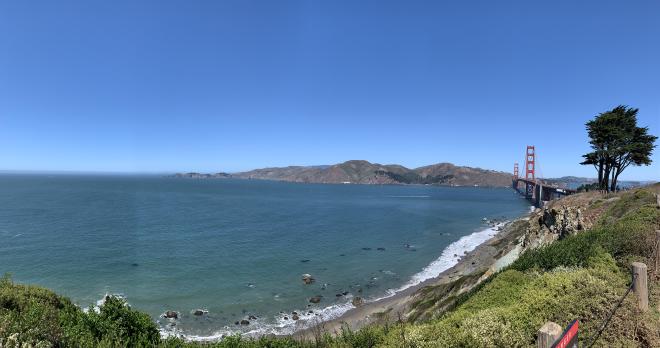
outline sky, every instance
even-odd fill
[[[236,1],[42,1],[0,0],[0,170],[29,171],[83,171],[155,173],[183,171],[232,172],[272,166],[332,164],[354,159],[413,167],[445,162],[511,172],[515,161],[523,164],[526,145],[536,145],[538,177],[595,176],[594,168],[578,164],[589,149],[584,123],[598,114],[621,104],[639,108],[639,123],[660,136],[660,2],[656,1]],[[660,156],[657,149],[651,166],[626,169],[622,180],[660,180]]]

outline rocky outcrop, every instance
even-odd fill
[[[561,239],[592,227],[594,220],[585,218],[584,210],[587,209],[587,204],[582,204],[568,200],[551,201],[551,204],[534,212],[529,220],[532,221],[537,221],[537,224],[530,223],[526,229],[521,245],[524,249],[535,248],[550,243],[555,240]]]
[[[302,280],[304,284],[309,285],[315,282],[315,279],[309,274],[303,274],[302,276]]]
[[[314,296],[309,299],[310,304],[311,303],[316,303],[314,304],[321,302],[322,296],[320,295],[316,295],[318,296]]]
[[[542,215],[538,218],[539,225],[546,228],[551,232],[558,235],[559,238],[563,238],[569,235],[575,234],[579,231],[585,229],[581,211],[580,207],[562,206],[558,208],[544,208]]]
[[[364,304],[364,300],[360,297],[356,297],[358,296],[354,297],[352,301],[351,302],[354,307],[359,307],[363,305]]]
[[[178,317],[178,313],[176,311],[168,310],[162,315],[164,318],[171,319],[177,319]]]

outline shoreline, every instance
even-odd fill
[[[323,315],[287,323],[282,326],[271,327],[265,330],[257,329],[242,333],[243,336],[256,338],[264,336],[291,337],[302,339],[312,339],[320,333],[338,333],[345,325],[354,330],[381,321],[407,317],[410,306],[419,290],[426,287],[453,283],[468,277],[478,275],[476,285],[496,271],[516,259],[519,252],[517,228],[519,221],[528,221],[533,212],[526,213],[515,219],[507,221],[487,221],[488,227],[465,236],[443,248],[441,254],[421,271],[416,273],[405,283],[398,288],[390,290],[376,299],[365,299],[365,303],[355,308],[350,302],[338,306],[345,308],[350,307],[336,316],[331,313],[334,306],[324,308],[320,311],[329,310],[330,319],[322,319]],[[187,335],[176,330],[172,332],[161,331],[162,336],[178,335],[188,341],[207,342],[219,341],[228,335],[234,334],[229,330],[206,336]],[[444,268],[439,274],[421,280],[417,279],[434,267]],[[477,244],[468,244],[471,238],[480,238]],[[447,267],[443,267],[442,262],[452,262]],[[508,262],[501,261],[509,258]],[[457,251],[457,247],[462,251]]]
[[[433,277],[396,292],[392,295],[381,298],[350,309],[335,319],[320,322],[313,326],[299,330],[291,335],[275,335],[279,336],[290,336],[302,339],[312,339],[320,333],[326,333],[337,334],[344,326],[356,330],[374,323],[391,321],[406,317],[412,303],[419,290],[429,286],[435,286],[456,283],[470,275],[478,279],[472,285],[462,286],[457,290],[461,293],[468,291],[474,286],[480,283],[494,273],[516,260],[521,251],[518,241],[518,236],[520,222],[527,222],[535,211],[530,211],[519,218],[492,226],[491,228],[500,227],[493,236],[484,241],[462,256],[455,264]]]

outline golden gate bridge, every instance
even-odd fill
[[[520,177],[519,172],[519,167],[518,162],[514,163],[514,168],[512,182],[513,188],[533,203],[535,207],[543,207],[548,201],[562,197],[577,192],[574,190],[560,187],[556,185],[549,184],[542,179],[536,178],[536,157],[535,146],[528,144],[526,151],[524,174],[524,178]]]

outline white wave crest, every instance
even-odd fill
[[[353,296],[348,294],[346,303],[332,305],[319,310],[314,310],[312,314],[308,313],[309,309],[293,311],[299,314],[300,319],[296,321],[292,320],[290,314],[281,314],[276,317],[276,323],[265,323],[260,320],[250,322],[250,331],[243,331],[227,327],[205,336],[183,335],[186,340],[193,341],[216,341],[230,335],[239,333],[246,336],[257,337],[265,335],[289,335],[301,330],[309,328],[322,322],[338,318],[351,309],[354,308],[350,302]],[[437,277],[443,272],[457,264],[463,256],[496,235],[507,222],[501,222],[490,227],[463,237],[447,246],[439,258],[432,262],[421,271],[413,275],[409,281],[397,289],[388,289],[385,295],[376,298],[364,299],[366,303],[378,301],[393,296],[399,292],[419,284],[429,279]],[[178,332],[176,328],[171,327],[167,329],[161,329],[161,335],[166,336],[175,335],[180,337],[182,332]]]

